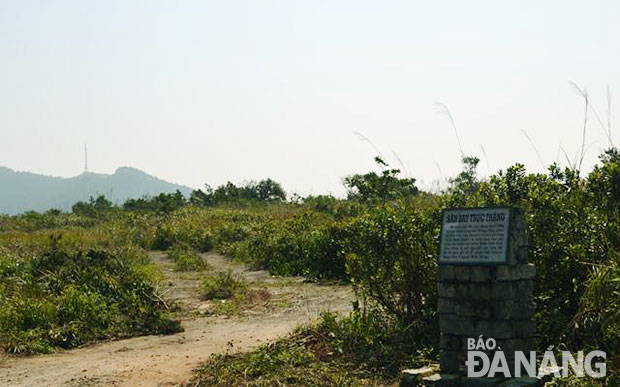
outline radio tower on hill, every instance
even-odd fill
[[[85,174],[89,172],[88,169],[88,164],[87,151],[87,147],[85,144],[84,149],[84,158],[85,156],[84,163],[84,172]]]

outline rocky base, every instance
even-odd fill
[[[403,387],[428,386],[447,387],[514,387],[537,386],[543,386],[546,380],[531,377],[509,378],[464,378],[457,374],[453,374],[439,373],[437,367],[424,367],[417,369],[410,369],[402,371],[401,377],[399,385]]]

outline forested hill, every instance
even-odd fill
[[[99,195],[105,195],[111,202],[121,204],[129,198],[137,198],[147,195],[153,196],[162,193],[171,193],[178,190],[186,196],[190,195],[192,188],[167,182],[135,168],[125,167],[118,168],[114,174],[85,173],[71,178],[54,177],[26,172],[17,172],[5,167],[0,167],[0,214],[16,214],[31,210],[42,212],[54,208],[65,210],[70,210],[72,205],[78,201],[86,201]]]

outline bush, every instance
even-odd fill
[[[350,226],[349,233],[351,239],[348,247],[350,252],[347,256],[347,270],[354,287],[362,299],[370,299],[389,315],[407,325],[412,324],[414,330],[427,339],[427,343],[434,343],[438,336],[438,325],[436,313],[437,297],[436,285],[437,237],[437,221],[439,214],[436,210],[425,212],[410,208],[399,208],[389,205],[382,209],[371,210],[355,219]]]
[[[250,204],[262,202],[282,202],[286,200],[286,193],[280,184],[271,179],[267,179],[257,182],[251,181],[242,186],[238,186],[230,182],[224,185],[219,186],[214,190],[208,185],[205,186],[205,191],[199,190],[193,191],[190,197],[190,202],[195,205],[204,206],[209,206],[236,203],[243,203]]]
[[[244,279],[233,275],[231,270],[224,272],[219,272],[217,275],[208,277],[203,281],[201,289],[203,294],[204,299],[209,300],[217,299],[220,300],[228,299],[233,297],[237,298],[243,296],[243,295],[247,289],[247,284]]]
[[[168,250],[168,257],[174,261],[174,267],[176,271],[201,271],[209,268],[209,265],[204,261],[200,255],[195,252],[192,248],[186,245],[179,245],[181,246],[176,246]]]
[[[208,218],[203,211],[195,207],[187,206],[161,218],[155,232],[155,236],[151,247],[160,250],[166,250],[171,247],[177,245],[186,244],[202,252],[210,251],[213,247],[214,241]]]
[[[147,196],[137,199],[128,199],[123,205],[123,209],[134,211],[146,211],[167,212],[171,212],[185,205],[186,201],[182,193],[178,190],[174,193],[162,193],[152,198]]]
[[[278,275],[302,275],[312,279],[328,278],[337,279],[345,279],[345,261],[346,231],[344,222],[333,222],[330,218],[320,214],[309,212],[305,212],[284,220],[268,221],[253,227],[244,245],[236,251],[237,256],[259,268],[267,269],[272,273]]]
[[[72,250],[59,247],[57,238],[50,249],[33,258],[26,260],[0,255],[0,346],[7,352],[20,353],[50,352],[56,347],[68,348],[99,339],[157,333],[172,333],[180,330],[180,323],[169,320],[166,314],[167,307],[158,296],[152,284],[155,278],[142,252],[134,248],[120,248],[80,250]]]
[[[386,320],[385,315],[376,313],[363,315],[358,310],[348,317],[339,320],[332,314],[326,312],[316,324],[300,327],[289,336],[268,344],[263,344],[250,353],[228,354],[213,355],[197,372],[197,377],[193,382],[199,385],[374,385],[394,384],[403,365],[425,365],[432,354],[418,346],[415,332],[398,325],[392,320]]]
[[[417,346],[424,348],[437,340],[435,269],[441,208],[509,205],[522,208],[526,214],[529,240],[528,259],[538,267],[535,291],[540,350],[553,345],[575,351],[589,347],[607,350],[611,364],[618,364],[620,294],[618,289],[620,245],[620,153],[613,148],[602,155],[600,164],[586,177],[574,169],[552,165],[547,173],[529,174],[519,163],[481,182],[476,173],[477,157],[463,157],[464,168],[444,194],[417,194],[413,179],[400,179],[397,170],[391,170],[379,159],[383,173],[359,175],[346,181],[353,200],[340,200],[324,195],[286,204],[270,182],[260,195],[258,185],[224,186],[217,193],[225,204],[216,207],[214,190],[193,195],[190,203],[159,211],[131,211],[110,207],[103,200],[80,204],[75,213],[28,213],[14,217],[0,216],[0,325],[2,343],[18,350],[40,351],[59,345],[73,345],[88,337],[164,329],[167,321],[158,314],[143,326],[130,325],[143,321],[140,310],[161,310],[147,300],[153,296],[148,265],[117,246],[138,246],[171,250],[173,256],[179,248],[180,261],[190,261],[196,257],[187,252],[213,249],[279,275],[303,275],[311,279],[333,278],[352,282],[365,304],[366,315],[372,315],[382,324],[415,333]],[[210,297],[235,297],[233,277],[221,279],[217,276],[206,279],[204,291]],[[54,256],[40,241],[49,229],[64,229],[66,256]],[[85,320],[97,314],[92,330],[67,319]],[[360,327],[371,337],[381,337],[381,331],[364,323]],[[90,262],[88,268],[78,265],[81,259]],[[64,272],[77,267],[70,276]],[[106,260],[116,262],[108,268]],[[125,278],[136,279],[125,284]]]
[[[359,200],[363,202],[374,202],[392,200],[408,196],[413,196],[417,195],[419,191],[415,184],[416,179],[410,178],[399,178],[400,170],[396,169],[388,169],[389,165],[380,157],[375,157],[375,163],[383,169],[380,175],[375,172],[370,172],[362,175],[357,174],[344,178],[344,184],[347,189],[347,195],[349,199]]]

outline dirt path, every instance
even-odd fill
[[[186,382],[192,375],[192,370],[212,354],[232,349],[242,351],[250,350],[257,345],[288,333],[297,325],[318,317],[319,313],[326,310],[341,312],[349,310],[353,296],[348,287],[339,285],[321,285],[305,283],[300,278],[273,278],[265,271],[250,271],[244,266],[235,264],[219,255],[207,254],[202,257],[217,271],[231,270],[244,278],[263,296],[232,316],[218,315],[216,301],[200,301],[199,290],[201,279],[207,274],[193,272],[185,273],[173,272],[171,263],[162,252],[151,252],[151,259],[160,267],[166,278],[166,298],[176,301],[180,308],[176,313],[185,331],[174,335],[146,336],[96,344],[48,355],[41,355],[30,357],[0,357],[0,385],[55,386],[59,385],[78,386],[112,385],[117,386],[168,386]]]

